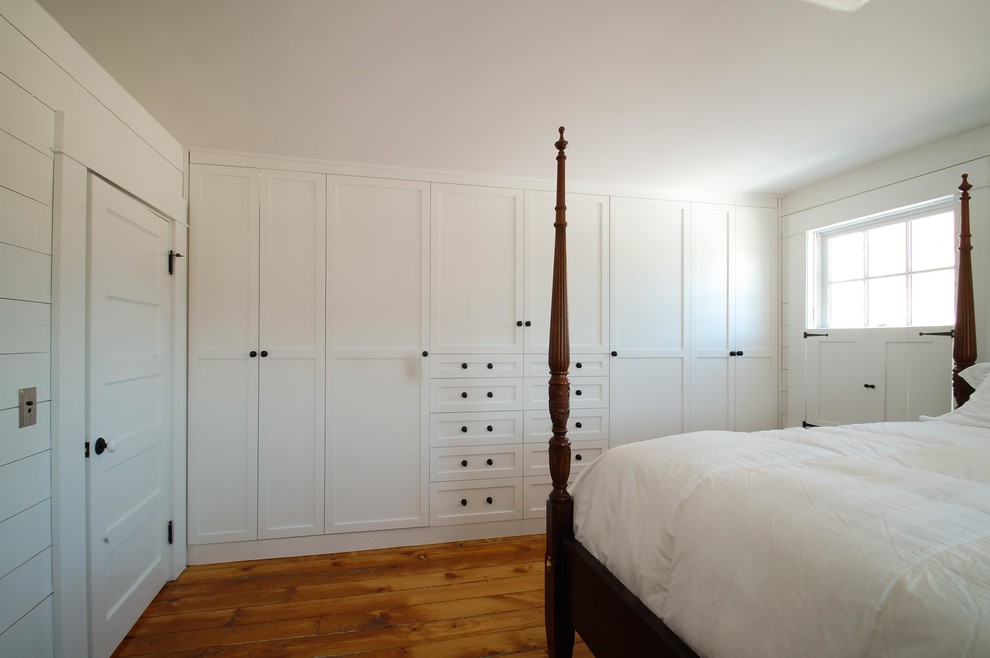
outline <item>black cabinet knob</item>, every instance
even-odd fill
[[[616,352],[618,351],[612,351],[611,354],[611,356],[616,357],[618,353]]]
[[[518,320],[516,324],[518,328],[519,327],[523,326],[523,322]]]
[[[583,367],[581,362],[577,362],[575,367],[579,369]]]
[[[461,397],[466,399],[468,397],[468,393],[466,392],[462,392],[461,395]]]
[[[467,504],[468,504],[466,499],[461,499],[460,504],[463,506],[467,506]]]
[[[468,364],[466,363],[462,363],[461,366],[462,369],[466,369],[468,368]]]
[[[493,460],[492,458],[488,458],[486,461],[487,465],[492,466],[493,464]]]
[[[493,398],[493,392],[488,392],[487,395],[488,398]]]
[[[422,354],[423,357],[428,357],[428,351],[423,351]]]
[[[462,426],[461,428],[461,432],[464,433],[465,433],[468,431],[468,427],[466,426]]]
[[[258,352],[253,350],[249,352],[249,356],[252,358],[257,357]]]
[[[743,356],[744,354],[744,352],[740,350],[741,351],[737,351],[736,354],[738,356]]]
[[[106,441],[103,437],[99,437],[96,441],[94,447],[96,455],[100,455],[107,449],[108,445]]]
[[[737,356],[737,352],[735,351],[730,351],[729,355],[730,357],[734,357]]]
[[[487,497],[486,500],[486,501],[490,506],[493,502],[493,498],[491,497]]]
[[[864,388],[870,389],[874,389],[877,387],[873,384],[864,384]]]
[[[493,369],[493,363],[488,363],[487,366],[488,369]]]
[[[267,357],[269,353],[268,352],[267,350],[263,350],[260,352],[260,356],[263,357]]]
[[[532,325],[531,321],[527,320],[524,324],[528,327]]]
[[[488,425],[486,429],[487,429],[488,432],[492,432],[493,431],[493,427],[492,425]]]
[[[581,396],[582,395],[582,391],[579,389],[575,391],[575,392],[577,396]]]
[[[461,466],[463,467],[467,467],[468,465],[468,461],[466,460],[462,460],[461,462]]]
[[[575,423],[575,427],[580,430],[583,426],[582,422],[579,421]]]
[[[577,461],[581,461],[582,459],[582,455],[579,453],[575,455],[575,460]]]

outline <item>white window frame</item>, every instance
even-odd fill
[[[828,287],[829,281],[826,248],[829,239],[893,224],[908,224],[908,238],[906,248],[910,251],[910,221],[916,219],[945,212],[954,212],[954,196],[948,195],[920,203],[874,214],[818,229],[811,233],[811,267],[809,273],[812,294],[808,294],[808,326],[816,328],[832,328],[828,322],[829,310]],[[913,273],[910,263],[910,253],[908,253],[906,273],[908,284],[908,326],[922,326],[911,324],[910,289]],[[863,281],[867,282],[872,278],[884,277],[869,277],[865,262]],[[864,305],[868,306],[869,301],[868,294],[864,293]],[[919,273],[938,270],[918,270]],[[878,328],[866,325],[859,328]],[[958,226],[958,217],[954,221],[954,226]],[[869,317],[864,307],[864,318]],[[864,257],[868,259],[868,252],[864,252]],[[952,265],[956,269],[957,261]]]

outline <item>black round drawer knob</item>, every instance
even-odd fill
[[[740,350],[741,351],[737,351],[736,355],[739,356],[743,356],[744,354],[744,352]]]
[[[267,357],[269,353],[268,352],[267,350],[263,350],[260,352],[260,356],[263,357]]]
[[[532,325],[531,321],[526,320],[524,324],[528,327]]]
[[[576,364],[576,368],[581,369],[583,366],[581,362],[577,362]]]
[[[492,432],[493,431],[493,427],[492,425],[488,425],[486,429],[487,429],[488,432]]]
[[[468,368],[468,364],[466,363],[462,363],[461,366],[462,369],[466,369]]]
[[[493,464],[493,459],[489,458],[486,461],[487,465],[492,466]]]
[[[466,392],[462,392],[461,395],[461,397],[466,399],[468,397],[468,393]]]
[[[468,427],[466,426],[462,426],[461,428],[461,432],[464,433],[465,433],[468,431]]]
[[[249,356],[253,358],[258,356],[258,355],[257,351],[253,351],[249,352]]]
[[[577,461],[581,461],[582,459],[582,455],[579,453],[575,455],[575,460]]]
[[[491,505],[493,502],[493,498],[491,497],[487,497],[486,500],[487,504]]]
[[[576,396],[580,396],[582,395],[582,391],[580,389],[576,390]]]
[[[487,366],[488,369],[493,369],[493,363],[488,363]]]
[[[465,499],[461,499],[459,503],[463,506],[467,506],[467,500]]]
[[[488,392],[487,395],[488,398],[493,398],[493,392]]]
[[[575,423],[575,427],[580,430],[583,426],[582,422],[579,421]]]
[[[428,355],[428,351],[423,351],[422,354],[423,357],[427,357]]]
[[[737,356],[737,352],[735,351],[730,351],[729,356],[732,357]]]
[[[611,356],[616,357],[618,355],[617,351],[612,351],[611,354]]]
[[[461,466],[463,467],[467,467],[468,465],[468,461],[466,460],[462,460],[461,462]]]
[[[523,322],[518,320],[516,324],[518,328],[519,327],[523,326]]]

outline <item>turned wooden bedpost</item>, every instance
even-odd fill
[[[968,181],[968,175],[963,173],[961,186],[957,189],[961,190],[961,218],[958,250],[959,254],[956,307],[956,319],[954,332],[953,355],[954,367],[952,372],[953,392],[957,407],[966,402],[974,389],[958,375],[961,371],[975,363],[977,355],[974,301],[972,264],[972,249],[970,229],[969,190],[973,187]]]
[[[554,144],[557,149],[557,186],[554,229],[555,233],[549,345],[549,407],[553,434],[549,442],[549,463],[553,486],[547,502],[547,532],[545,586],[545,610],[549,658],[568,658],[573,654],[574,630],[564,608],[567,604],[566,579],[557,577],[560,565],[562,539],[573,537],[573,501],[567,490],[571,456],[570,442],[567,436],[567,424],[569,416],[569,330],[568,326],[565,182],[566,142],[563,135],[565,127],[559,127],[560,139]]]

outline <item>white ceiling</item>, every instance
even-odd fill
[[[986,0],[873,0],[854,13],[836,12],[796,0],[38,0],[41,5],[184,145],[375,165],[550,180],[557,125],[567,125],[570,180],[675,190],[782,194],[835,173],[940,138],[990,124],[990,2]]]

